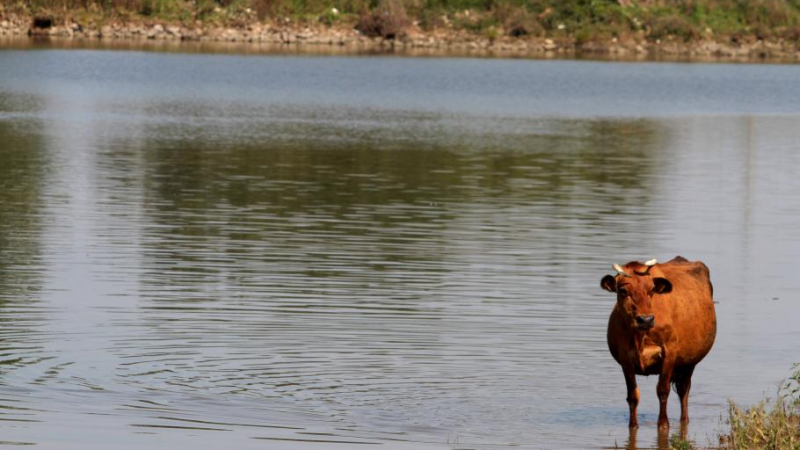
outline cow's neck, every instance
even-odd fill
[[[660,361],[662,350],[660,345],[648,336],[648,333],[635,329],[633,333],[634,346],[638,360],[640,370],[645,371],[647,367],[652,365]]]

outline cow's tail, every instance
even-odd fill
[[[678,394],[679,385],[691,379],[692,374],[694,369],[694,365],[690,367],[685,367],[680,369],[676,369],[674,372],[670,383],[673,390]]]

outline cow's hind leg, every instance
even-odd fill
[[[633,368],[623,368],[623,371],[627,388],[627,400],[629,407],[629,428],[633,429],[638,428],[637,409],[640,397],[640,392],[636,382],[635,374]]]
[[[694,366],[683,367],[675,370],[675,374],[674,379],[677,393],[680,399],[681,405],[681,423],[685,424],[689,422],[688,409],[688,400]]]

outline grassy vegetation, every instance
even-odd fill
[[[125,20],[154,20],[190,23],[200,20],[207,23],[235,25],[260,20],[350,26],[359,25],[366,33],[385,36],[401,34],[411,29],[434,30],[438,29],[461,30],[490,37],[500,35],[569,38],[577,42],[615,38],[621,39],[690,41],[705,38],[736,41],[763,39],[800,41],[800,0],[215,0],[9,0],[4,8],[22,10],[30,14],[47,13],[57,17],[99,16]]]
[[[710,448],[715,448],[719,450],[800,450],[800,364],[796,364],[793,368],[795,372],[780,389],[776,400],[772,402],[764,401],[754,406],[747,408],[742,408],[731,402],[729,407],[728,422],[730,426],[729,433],[720,437],[720,447],[698,447],[691,441],[677,433],[670,436],[668,442],[668,450],[690,450]]]
[[[731,403],[729,411],[730,433],[727,437],[727,449],[732,450],[800,450],[800,370],[800,366],[795,365],[796,372],[781,389],[777,398],[773,403],[763,402],[758,405],[743,409]]]
[[[678,434],[672,434],[669,439],[669,450],[694,450],[695,448],[692,442],[683,437]]]

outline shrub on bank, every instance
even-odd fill
[[[405,7],[401,0],[381,0],[380,4],[371,11],[361,16],[355,27],[358,30],[365,35],[371,37],[381,37],[385,39],[394,39],[403,35],[410,24]]]

